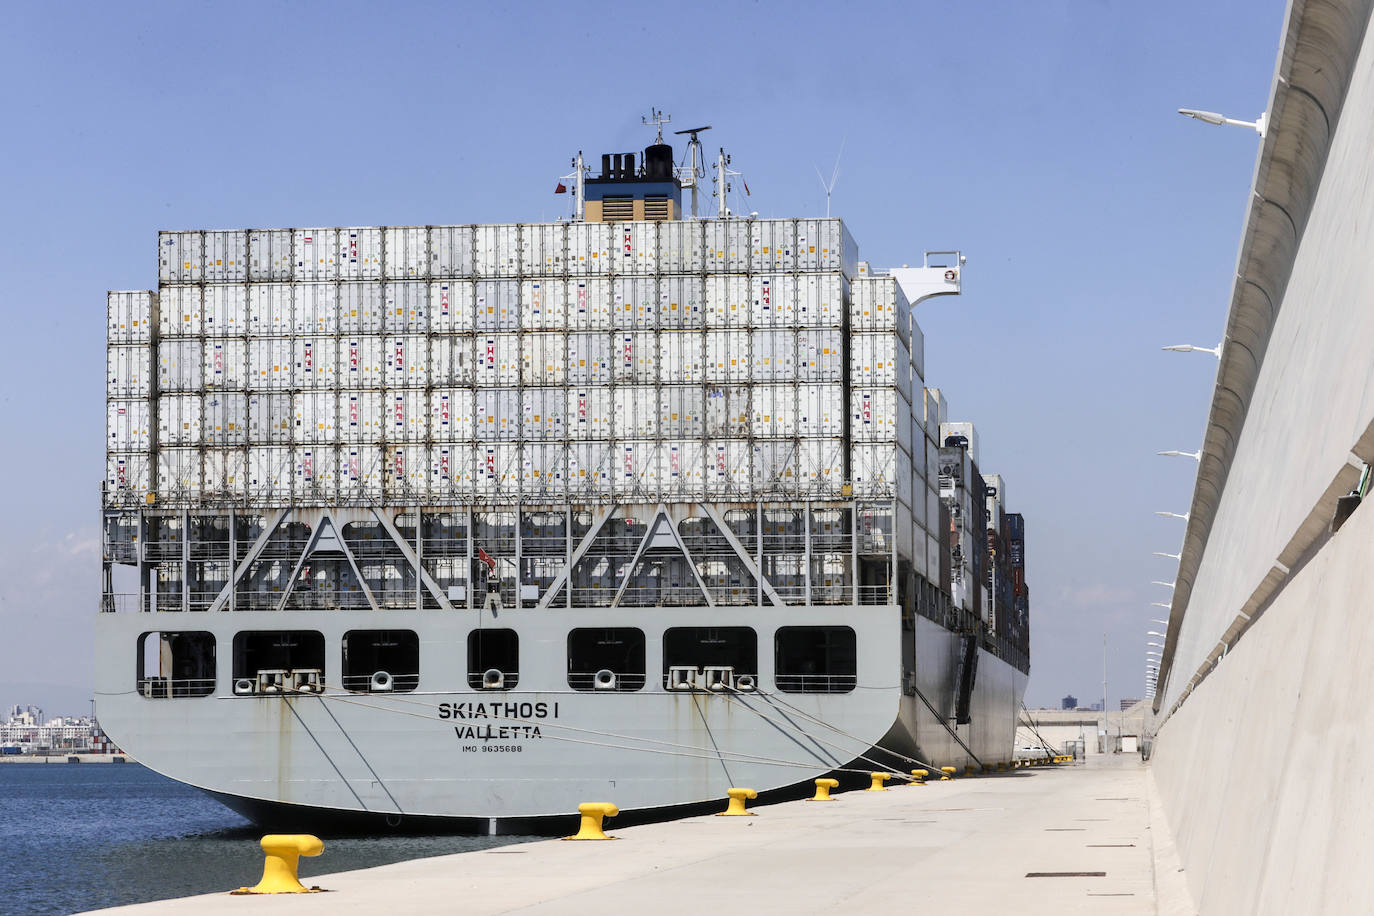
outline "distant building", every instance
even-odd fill
[[[1092,704],[1089,708],[1090,710],[1100,712],[1104,710],[1103,702],[1099,701]]]
[[[1077,708],[1078,704],[1077,698],[1071,695],[1066,695],[1061,702],[1061,710],[1073,710]]]
[[[1125,711],[1141,701],[1139,698],[1124,698],[1120,700],[1120,710]]]
[[[31,706],[19,707],[10,707],[8,721],[0,726],[0,748],[13,749],[3,753],[51,753],[84,751],[111,752],[113,747],[96,722],[88,717],[56,717],[44,723],[40,709]]]

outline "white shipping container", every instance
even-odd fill
[[[750,223],[742,220],[725,219],[727,220],[710,219],[701,221],[704,235],[704,265],[707,274],[728,273],[745,273],[749,271],[750,241]]]
[[[667,499],[684,499],[703,498],[705,491],[705,444],[700,438],[688,439],[665,439],[660,443],[659,470],[661,496]]]
[[[749,435],[752,418],[751,395],[751,385],[729,386],[706,385],[705,418],[708,438],[744,438]]]
[[[386,377],[385,381],[386,387],[399,388],[426,387],[430,384],[429,377],[429,353],[428,338],[420,335],[394,335],[385,338]]]
[[[910,468],[904,452],[890,444],[856,443],[851,446],[851,474],[855,497],[891,499],[897,496],[899,479],[904,471],[906,479],[910,481]],[[906,459],[905,467],[899,467],[899,459]]]
[[[283,446],[253,446],[246,449],[248,486],[249,495],[258,500],[287,503],[291,499],[293,479],[295,475],[295,461],[292,448]]]
[[[473,276],[474,227],[469,225],[462,226],[440,226],[430,228],[430,250],[431,278],[438,279],[469,278]]]
[[[246,334],[248,330],[248,287],[240,282],[206,286],[204,291],[202,308],[204,333],[211,337],[232,337]]]
[[[341,373],[340,341],[334,337],[297,337],[292,342],[294,357],[294,387],[304,389],[332,389],[337,387]]]
[[[146,452],[152,448],[152,416],[151,405],[146,399],[131,400],[111,400],[106,403],[107,422],[106,427],[106,452]]]
[[[382,392],[375,390],[350,390],[339,393],[340,414],[339,419],[339,437],[345,443],[370,444],[382,441],[386,414]]]
[[[202,456],[199,448],[163,448],[157,452],[157,479],[155,489],[160,500],[181,500],[198,498],[202,492]]]
[[[701,273],[705,270],[703,222],[694,219],[658,222],[658,269],[661,274]]]
[[[924,334],[913,314],[912,318],[909,324],[909,351],[912,363],[913,373],[913,392],[922,388],[924,383]]]
[[[159,333],[161,337],[188,337],[197,336],[203,333],[202,310],[203,306],[201,286],[172,286],[168,285],[161,288],[158,299]]]
[[[142,504],[152,488],[153,463],[151,454],[144,452],[108,453],[106,459],[105,500],[107,504],[126,502]]]
[[[426,445],[404,444],[400,445],[388,445],[385,450],[384,493],[388,499],[397,502],[423,501],[429,494],[430,460],[429,449]]]
[[[703,280],[699,277],[670,276],[658,279],[658,292],[659,300],[657,309],[659,326],[665,329],[696,329],[704,327],[705,320]]]
[[[351,227],[336,230],[334,238],[337,249],[336,260],[339,278],[347,280],[357,280],[380,279],[382,275],[382,230],[377,227]]]
[[[753,219],[749,221],[751,270],[755,272],[776,271],[790,271],[795,269],[795,221],[788,219]]]
[[[430,406],[428,392],[424,389],[392,389],[386,392],[386,401],[388,413],[387,422],[387,441],[392,442],[420,443],[429,437],[428,422]]]
[[[477,280],[475,287],[475,326],[480,331],[496,331],[517,332],[521,327],[519,298],[520,286],[517,280]]]
[[[295,473],[293,492],[295,500],[309,504],[330,504],[338,498],[341,475],[339,448],[332,445],[306,445],[294,449]]]
[[[652,386],[617,386],[613,391],[613,436],[617,439],[648,439],[658,436],[658,420],[660,409],[658,398],[658,389]]]
[[[757,495],[791,498],[799,495],[801,491],[801,471],[797,441],[758,442],[754,446],[753,455],[754,487]]]
[[[851,284],[850,324],[854,331],[894,331],[905,340],[909,334],[910,308],[895,278],[888,276],[866,276],[857,278]]]
[[[278,282],[290,280],[294,273],[293,232],[284,229],[270,230],[265,229],[248,231],[248,277],[250,281],[263,282],[274,281]]]
[[[294,262],[293,279],[303,281],[339,280],[337,256],[338,257],[337,230],[330,228],[309,229],[297,229],[293,231],[293,246]]]
[[[849,277],[854,276],[857,268],[857,246],[841,220],[837,218],[801,219],[796,221],[796,235],[797,269],[803,271],[838,271]]]
[[[705,380],[714,383],[748,383],[752,377],[752,360],[750,356],[750,332],[745,330],[707,330],[704,335],[705,359]]]
[[[523,439],[561,439],[565,437],[566,397],[566,388],[526,388],[522,393],[522,423]]]
[[[384,284],[383,294],[385,318],[385,326],[390,332],[425,333],[430,330],[429,313],[429,283],[415,281],[395,281]]]
[[[336,444],[339,440],[338,430],[339,414],[339,395],[333,391],[305,391],[293,395],[294,432],[293,439],[298,444]]]
[[[293,290],[291,284],[267,283],[258,283],[249,285],[248,322],[248,334],[259,337],[283,337],[291,334],[294,327],[293,314]]]
[[[207,496],[213,495],[236,501],[243,501],[247,495],[247,461],[245,449],[239,448],[212,448],[204,450],[202,457],[203,490]]]
[[[468,280],[445,280],[430,283],[430,331],[437,333],[470,333],[474,326],[474,308],[475,282]]]
[[[524,335],[522,339],[522,361],[521,384],[529,386],[539,386],[562,385],[566,382],[568,361],[566,348],[567,335],[560,333],[537,333]]]
[[[845,293],[848,285],[842,274],[833,273],[805,274],[797,278],[797,296],[794,314],[797,325],[810,328],[839,328],[843,325],[845,314]]]
[[[617,441],[614,445],[614,452],[617,463],[612,476],[612,492],[622,500],[655,501],[659,499],[658,476],[658,444],[650,441]]]
[[[291,394],[250,393],[247,399],[248,421],[248,441],[251,445],[288,444],[292,441],[294,426],[293,400]]]
[[[474,436],[473,416],[474,412],[474,391],[470,388],[440,388],[430,391],[430,435],[437,442],[454,442],[471,440]]]
[[[604,440],[610,438],[612,427],[612,400],[611,389],[604,387],[589,388],[575,388],[567,390],[567,401],[565,427],[569,438],[580,440]]]
[[[248,431],[248,397],[241,392],[208,392],[203,398],[202,421],[203,440],[210,446],[240,446],[246,444]]]
[[[253,338],[248,341],[248,357],[250,390],[288,390],[293,387],[293,375],[294,355],[291,338]]]
[[[645,330],[657,327],[657,313],[658,300],[657,281],[649,277],[616,277],[612,282],[612,325],[618,329],[638,329]]]
[[[153,347],[145,345],[114,345],[107,348],[107,398],[130,398],[147,397],[151,393],[154,374],[153,361]]]
[[[385,250],[385,261],[383,267],[383,276],[390,280],[411,280],[427,278],[430,273],[429,228],[421,226],[385,227],[383,231]]]
[[[520,338],[515,334],[488,334],[475,337],[477,383],[479,387],[518,385],[521,367]]]
[[[616,466],[614,451],[610,443],[599,438],[595,441],[574,441],[568,445],[568,489],[570,497],[605,502],[609,501],[612,477]]]
[[[797,460],[799,483],[801,489],[800,496],[812,498],[834,498],[838,496],[844,483],[844,441],[840,439],[801,439],[798,446]]]
[[[452,336],[433,336],[429,339],[430,347],[430,376],[432,384],[438,386],[473,385],[475,381],[474,350],[474,338],[470,335],[456,335]]]
[[[431,469],[430,482],[431,498],[441,503],[461,503],[470,500],[474,493],[473,466],[473,446],[467,442],[457,443],[439,442],[430,448]]]
[[[520,438],[521,400],[519,390],[514,388],[479,388],[475,394],[475,435],[478,440],[489,442],[516,440]]]
[[[496,499],[513,501],[519,499],[519,485],[522,472],[522,454],[520,445],[515,443],[488,443],[476,448],[474,476],[475,490],[478,496]]]
[[[349,501],[375,502],[382,498],[382,451],[378,445],[355,444],[339,448],[340,483],[339,488],[340,498]]]
[[[569,382],[576,385],[608,383],[611,378],[612,347],[610,334],[602,333],[573,333],[567,335],[568,356],[567,361]]]
[[[111,345],[124,344],[147,344],[151,342],[156,314],[157,293],[153,291],[110,291],[107,295],[107,343]]]
[[[750,323],[754,328],[786,328],[796,325],[794,310],[797,282],[794,276],[775,274],[750,277]]]
[[[746,276],[722,275],[709,275],[705,278],[704,295],[704,321],[707,328],[744,328],[749,326],[752,306],[750,278]]]
[[[797,332],[785,330],[756,330],[751,333],[750,350],[752,357],[751,379],[756,382],[781,382],[794,380],[797,376],[796,362],[797,350]]]
[[[660,376],[665,383],[698,383],[706,379],[706,371],[703,333],[699,331],[663,331],[658,336]]]
[[[752,436],[765,438],[790,437],[797,435],[797,388],[795,384],[755,384],[751,393],[753,409],[751,431]]]
[[[567,268],[570,276],[577,277],[609,274],[611,267],[611,224],[598,222],[569,223],[567,231]]]
[[[803,383],[798,386],[797,435],[807,438],[829,438],[842,436],[844,429],[844,416],[845,408],[842,384]]]
[[[518,276],[520,271],[520,226],[513,224],[497,225],[488,224],[475,226],[475,276],[489,278]]]
[[[158,449],[171,445],[201,445],[201,396],[197,394],[166,394],[158,399]]]
[[[521,251],[521,268],[524,275],[541,276],[560,276],[564,272],[566,256],[566,224],[562,223],[523,224],[520,237]]]
[[[560,330],[566,327],[566,306],[567,282],[560,279],[543,278],[522,281],[520,294],[522,312],[520,323],[526,330]]]
[[[249,374],[247,355],[247,343],[240,339],[209,339],[204,344],[204,382],[207,390],[242,390],[248,386]]]
[[[240,230],[217,230],[204,232],[205,265],[205,279],[211,283],[240,282],[247,280],[248,259],[247,233]]]
[[[797,379],[803,382],[840,382],[844,380],[845,366],[842,331],[836,329],[820,328],[804,328],[797,334]]]
[[[159,284],[198,283],[204,280],[203,232],[199,231],[168,231],[159,233]]]
[[[653,275],[659,272],[657,255],[658,247],[657,222],[630,221],[613,224],[612,237],[615,243],[614,255],[612,259],[614,273],[622,275]]]
[[[334,335],[340,333],[341,326],[338,287],[336,283],[299,283],[292,286],[293,299],[291,328],[294,333],[302,335]]]
[[[385,374],[384,340],[375,336],[354,336],[343,338],[340,342],[339,359],[343,376],[340,380],[341,387],[353,389],[363,389],[380,387]]]
[[[377,281],[342,282],[339,287],[339,318],[338,331],[347,334],[370,334],[381,333],[384,325],[384,306],[382,298],[382,284]]]
[[[658,390],[658,435],[670,439],[701,439],[705,434],[705,422],[703,388],[699,385],[665,385]]]
[[[564,498],[567,492],[567,447],[563,443],[551,442],[534,442],[524,444],[521,486],[522,497],[527,501],[556,500]]]
[[[752,486],[752,450],[747,440],[737,439],[717,439],[706,442],[706,489],[708,496],[734,500],[750,497]]]
[[[615,325],[616,321],[612,305],[611,280],[599,277],[588,277],[568,281],[567,312],[568,327],[573,330],[605,330]]]
[[[910,357],[905,345],[892,332],[882,333],[855,333],[850,336],[851,357],[849,383],[855,387],[878,386],[895,386],[907,401],[911,401],[912,383]]]
[[[201,341],[194,339],[172,339],[163,341],[157,345],[158,363],[158,389],[162,392],[199,392],[203,387],[203,351]]]
[[[896,388],[886,387],[852,388],[850,392],[850,437],[856,442],[871,442],[894,443],[905,449],[909,449],[911,441],[911,425],[909,407]]]
[[[657,335],[651,331],[623,331],[613,335],[614,352],[612,357],[613,377],[617,383],[651,384],[657,381],[659,376]]]

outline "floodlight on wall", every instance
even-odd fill
[[[1218,126],[1225,125],[1248,127],[1255,130],[1261,137],[1265,136],[1267,125],[1267,112],[1262,114],[1254,121],[1246,121],[1229,118],[1219,113],[1209,111],[1181,108],[1177,110],[1179,114],[1210,124]]]
[[[1165,351],[1184,352],[1204,352],[1220,358],[1224,341],[1213,348],[1204,347],[1192,345],[1173,345],[1160,348]]]
[[[1156,511],[1155,514],[1161,517],[1181,519],[1181,520],[1188,521],[1190,517],[1190,513],[1185,513],[1181,514],[1167,511]]]
[[[1157,455],[1163,456],[1180,457],[1189,457],[1200,462],[1201,454],[1201,450],[1194,452],[1188,452],[1176,450],[1167,450],[1163,451],[1158,451]]]

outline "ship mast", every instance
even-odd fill
[[[688,146],[688,160],[689,164],[686,170],[686,177],[681,180],[682,187],[691,187],[691,213],[693,218],[698,218],[698,198],[699,178],[704,177],[704,163],[701,152],[701,145],[698,134],[712,128],[709,125],[675,132],[676,135],[690,135]]]

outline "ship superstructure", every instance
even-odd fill
[[[103,490],[104,571],[98,687],[102,723],[129,753],[256,816],[288,805],[398,817],[512,819],[564,814],[591,792],[631,809],[658,810],[716,797],[731,783],[777,790],[882,751],[958,764],[1009,760],[1028,663],[1022,524],[978,471],[972,424],[949,424],[942,395],[923,386],[924,342],[909,300],[959,292],[963,262],[956,252],[928,255],[922,267],[882,274],[865,264],[841,219],[685,218],[671,148],[659,141],[643,152],[603,156],[600,177],[578,176],[578,218],[557,223],[160,232],[158,289],[109,294],[108,467]]]

